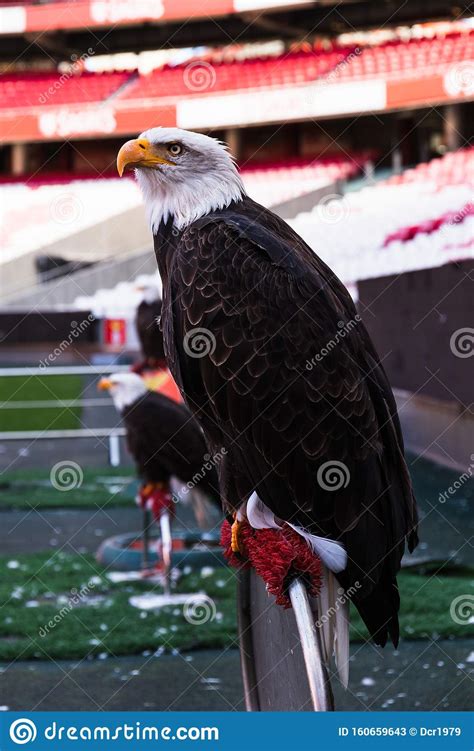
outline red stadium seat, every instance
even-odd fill
[[[130,73],[118,72],[97,74],[93,73],[73,73],[42,72],[38,73],[15,73],[0,76],[0,107],[5,108],[70,104],[105,100],[130,78]]]

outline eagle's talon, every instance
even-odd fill
[[[236,518],[231,527],[231,548],[233,553],[240,553],[239,538],[240,523]]]

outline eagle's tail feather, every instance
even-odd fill
[[[377,645],[384,647],[389,637],[395,647],[398,647],[399,635],[399,628],[398,613],[400,600],[396,578],[389,582],[382,580],[372,591],[369,596],[361,600],[354,601],[361,616],[366,625],[373,640]]]

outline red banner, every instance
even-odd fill
[[[9,34],[85,28],[106,28],[119,25],[137,25],[147,22],[165,22],[174,20],[221,16],[244,10],[264,8],[284,8],[285,4],[278,0],[261,0],[247,1],[242,9],[240,0],[208,0],[204,3],[198,3],[194,0],[127,0],[75,0],[75,2],[52,2],[43,4],[0,7],[0,34]],[[311,0],[301,0],[296,4],[305,5]],[[288,0],[288,5],[295,5],[294,0]]]

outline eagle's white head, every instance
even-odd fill
[[[244,194],[243,184],[233,159],[223,143],[206,135],[177,128],[156,127],[145,131],[136,139],[130,140],[121,147],[117,159],[117,168],[120,176],[128,169],[135,169],[136,178],[142,191],[152,231],[156,232],[160,223],[171,218],[178,229],[183,229],[197,219],[217,209],[225,208],[232,202],[241,199]]]
[[[146,303],[149,304],[155,303],[161,299],[160,290],[157,284],[152,282],[143,282],[136,285],[135,288],[137,292],[141,293],[141,300]]]
[[[141,397],[146,394],[148,390],[143,380],[138,374],[130,372],[116,373],[111,375],[107,378],[102,378],[97,385],[100,390],[107,390],[110,394],[117,410],[121,412],[127,407],[131,405]]]

